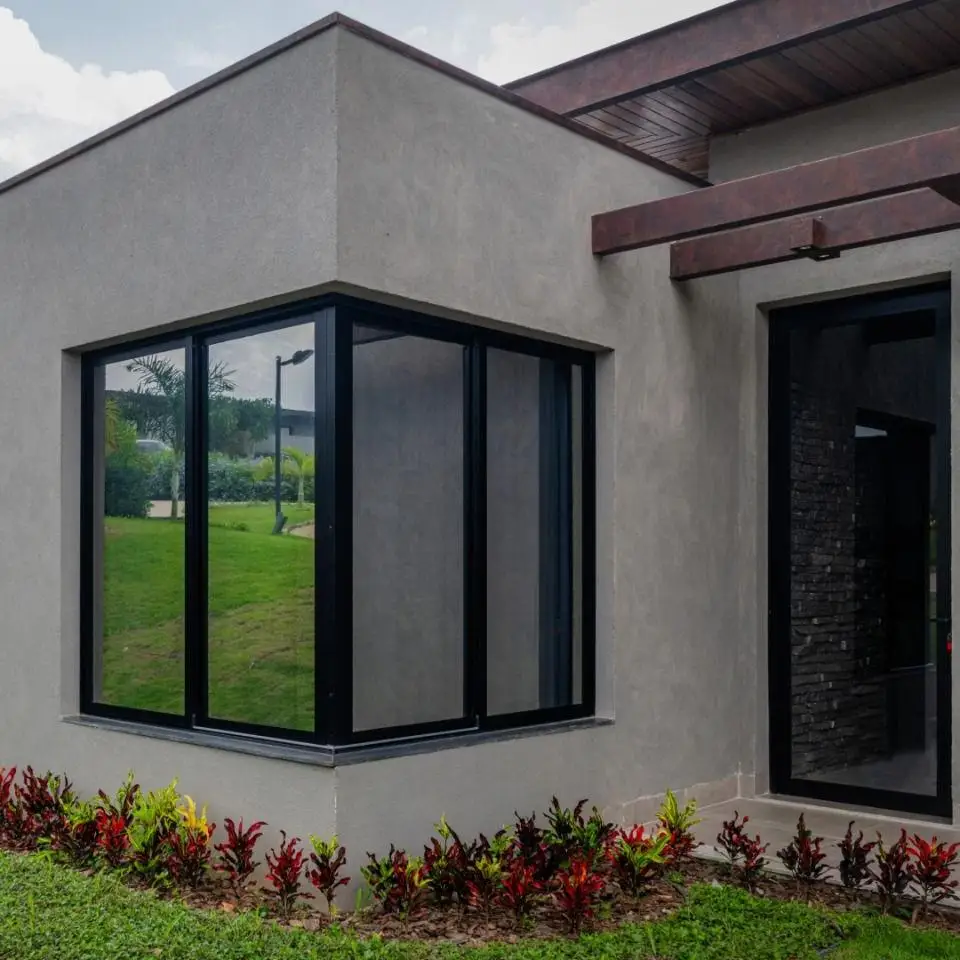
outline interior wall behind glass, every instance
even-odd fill
[[[790,624],[792,775],[799,778],[933,796],[937,782],[937,722],[935,622],[937,579],[931,532],[940,521],[932,491],[932,451],[939,428],[936,395],[937,370],[934,339],[910,316],[898,321],[873,321],[828,328],[804,327],[790,333],[790,521],[791,619]]]
[[[173,714],[184,713],[185,512],[183,478],[185,422],[185,354],[183,349],[152,353],[94,368],[93,425],[93,554],[94,574],[93,619],[93,700],[103,704]]]
[[[464,654],[464,531],[464,348],[460,345],[357,327],[353,352],[354,404],[353,429],[353,611],[354,729],[359,731],[460,718],[463,714]]]
[[[208,420],[208,709],[210,718],[301,731],[314,730],[315,551],[315,392],[314,323],[310,322],[261,332],[210,344],[207,386]],[[275,447],[278,409],[280,444],[280,508],[283,524],[277,524]]]
[[[487,713],[495,715],[564,706],[579,702],[582,673],[578,662],[582,648],[581,594],[577,578],[582,574],[581,471],[582,435],[582,385],[579,371],[543,358],[491,349],[487,351]]]

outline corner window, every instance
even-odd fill
[[[86,713],[137,721],[311,742],[339,749],[367,742],[539,723],[588,715],[593,711],[593,367],[591,355],[468,327],[340,300],[199,329],[183,339],[137,345],[85,357],[83,379],[84,519],[82,705]]]

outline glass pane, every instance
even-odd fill
[[[359,731],[459,718],[463,715],[464,656],[463,621],[464,405],[463,346],[358,327],[355,331],[353,357],[354,395],[353,440],[354,457],[353,600],[354,642],[354,729]]]
[[[495,350],[487,350],[487,526],[488,714],[494,715],[571,705],[582,701],[580,589],[582,530],[581,521],[582,386],[579,369],[545,359]]]
[[[314,477],[315,397],[314,326],[313,322],[258,333],[210,345],[208,383],[208,709],[211,718],[302,731],[314,729]],[[278,414],[280,457],[276,457]]]
[[[870,321],[840,327],[796,329],[791,335],[790,483],[792,764],[794,777],[930,796],[937,792],[937,703],[936,582],[934,536],[937,504],[933,455],[938,429],[935,340],[911,314],[900,326],[888,320],[878,329]]]
[[[182,496],[183,485],[185,353],[179,349],[104,365],[95,369],[94,402],[94,549],[93,700],[105,704],[173,714],[184,713],[184,681],[185,539]]]

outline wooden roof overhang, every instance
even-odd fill
[[[510,91],[689,174],[708,177],[710,139],[794,114],[960,67],[960,0],[737,0],[697,16],[506,85]]]
[[[960,126],[904,140],[699,189],[691,192],[593,216],[592,224],[593,253],[600,256],[671,242],[671,278],[685,280],[804,257],[819,260],[834,259],[844,250],[959,228],[960,220]]]

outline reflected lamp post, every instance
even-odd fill
[[[275,422],[274,426],[275,434],[275,525],[273,531],[274,535],[281,533],[286,519],[282,512],[281,501],[282,452],[281,443],[281,404],[282,382],[282,368],[291,365],[295,366],[303,363],[313,355],[314,349],[297,350],[292,356],[285,360],[276,355]]]

